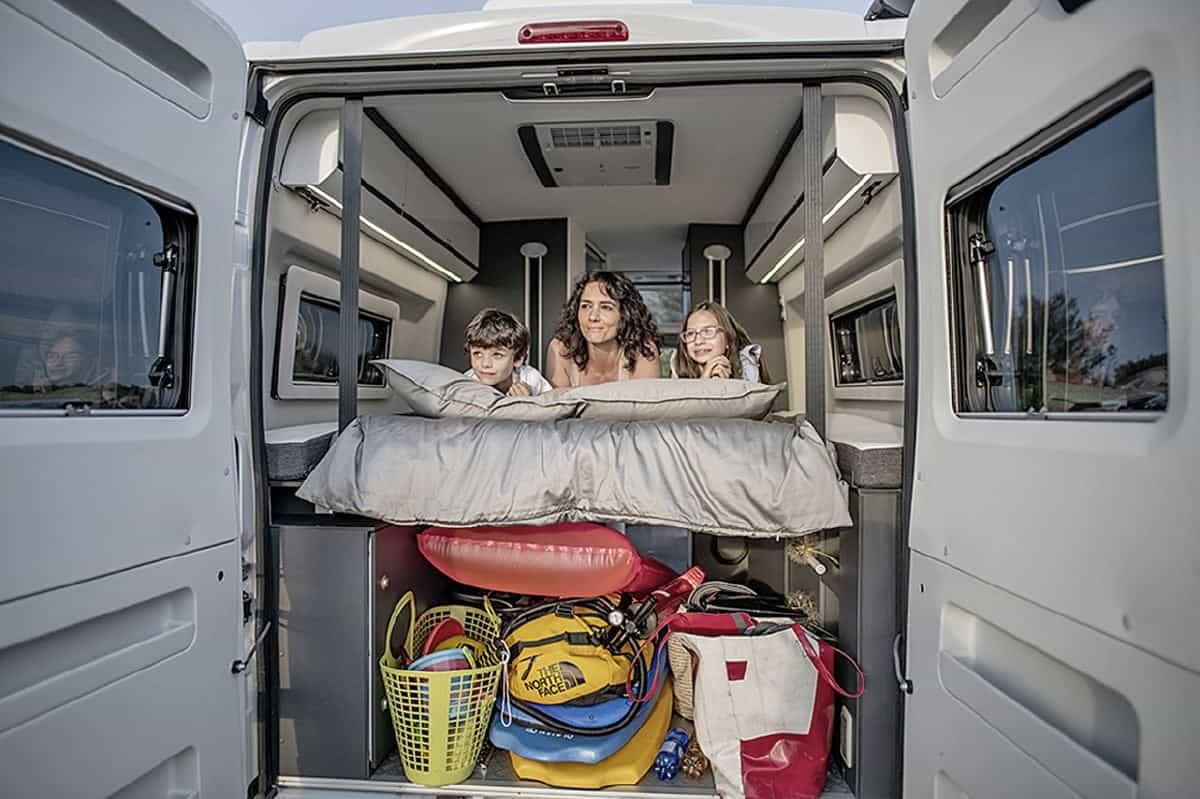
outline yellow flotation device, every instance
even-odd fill
[[[636,785],[652,766],[661,745],[670,727],[673,707],[671,686],[668,682],[663,688],[653,710],[642,727],[625,746],[606,759],[594,764],[574,763],[550,763],[530,760],[510,752],[513,770],[519,778],[538,781],[554,787],[590,789],[619,785]]]

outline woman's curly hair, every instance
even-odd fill
[[[576,283],[569,299],[564,305],[554,336],[565,346],[566,352],[580,370],[586,369],[588,361],[588,344],[579,326],[578,317],[580,304],[585,287],[591,283],[599,283],[611,299],[617,301],[620,318],[616,340],[625,354],[625,369],[633,370],[638,354],[650,360],[656,357],[655,342],[657,334],[657,327],[638,289],[628,278],[618,272],[600,271],[583,275]]]

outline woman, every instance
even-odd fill
[[[569,300],[563,307],[562,315],[547,353],[547,377],[556,388],[568,388],[631,379],[660,377],[656,342],[656,326],[640,294],[632,282],[619,273],[602,271],[583,276],[576,284]]]
[[[720,304],[713,302],[701,302],[691,310],[679,335],[681,346],[672,360],[672,376],[684,378],[734,378],[769,384],[771,379],[761,358],[761,347],[753,343],[743,326]]]

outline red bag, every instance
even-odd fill
[[[719,793],[728,799],[815,799],[821,794],[825,781],[834,720],[834,694],[857,699],[865,687],[861,671],[853,659],[832,645],[814,638],[803,626],[786,620],[778,623],[755,619],[746,614],[680,613],[662,622],[693,655],[695,723],[698,741],[713,768]],[[839,654],[848,659],[859,677],[859,687],[853,694],[842,689],[833,676],[834,658]]]

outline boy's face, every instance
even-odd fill
[[[523,359],[515,357],[514,351],[507,347],[471,347],[469,351],[472,370],[482,383],[505,391],[511,385],[514,368],[520,365]]]

